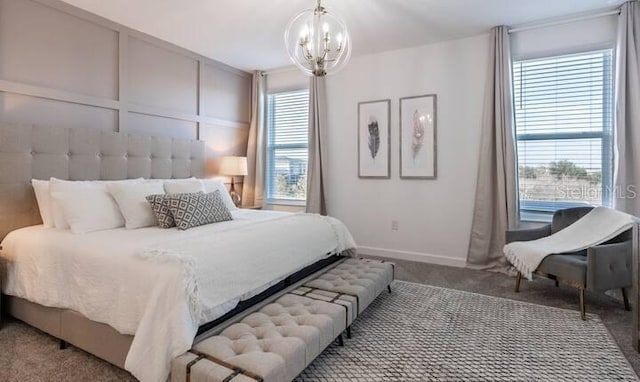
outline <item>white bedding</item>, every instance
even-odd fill
[[[68,231],[38,226],[24,228],[10,233],[3,242],[2,256],[7,264],[7,276],[2,287],[3,292],[48,306],[72,309],[95,321],[107,323],[121,333],[135,336],[124,367],[142,381],[162,381],[168,376],[170,359],[189,349],[199,325],[214,319],[233,309],[240,300],[252,297],[288,275],[325,257],[326,253],[356,247],[350,235],[339,221],[313,215],[291,214],[268,211],[236,210],[232,221],[208,225],[185,231],[152,227],[135,230],[118,229],[75,235]],[[268,230],[273,226],[281,226],[279,234]],[[312,226],[316,234],[307,234]]]

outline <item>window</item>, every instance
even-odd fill
[[[517,140],[520,206],[523,220],[546,220],[557,209],[583,205],[611,205],[613,161],[612,124],[612,50],[603,50],[584,53],[518,61],[513,62],[514,103]]]
[[[285,200],[302,202],[306,200],[306,180],[308,156],[308,109],[309,95],[308,90],[294,91],[270,94],[267,98],[267,172],[266,176],[267,200]]]

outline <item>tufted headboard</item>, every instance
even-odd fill
[[[70,180],[116,180],[141,177],[162,179],[173,178],[203,177],[205,170],[205,147],[203,141],[197,141],[132,135],[95,129],[77,129],[5,124],[0,123],[0,241],[9,231],[31,225],[40,224],[41,220],[30,179],[48,179],[52,177]]]

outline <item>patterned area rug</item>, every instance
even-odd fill
[[[385,292],[357,319],[352,328],[353,338],[345,341],[345,346],[330,345],[295,381],[301,381],[464,381],[638,381],[637,376],[599,318],[590,314],[585,322],[580,320],[578,312],[418,284],[395,281],[392,295]]]

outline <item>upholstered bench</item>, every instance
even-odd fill
[[[342,345],[342,333],[350,328],[352,322],[393,280],[393,264],[363,259],[347,259],[304,285],[288,292],[272,302],[231,325],[217,335],[199,342],[188,352],[172,361],[171,381],[176,382],[205,382],[221,381],[246,382],[251,381],[280,382],[291,381],[329,345],[337,338]]]
[[[346,260],[322,275],[304,284],[303,286],[314,289],[318,294],[324,291],[338,293],[344,295],[351,295],[357,298],[357,314],[362,313],[375,299],[383,290],[388,288],[390,293],[390,285],[395,276],[395,264],[377,260],[352,258]]]

